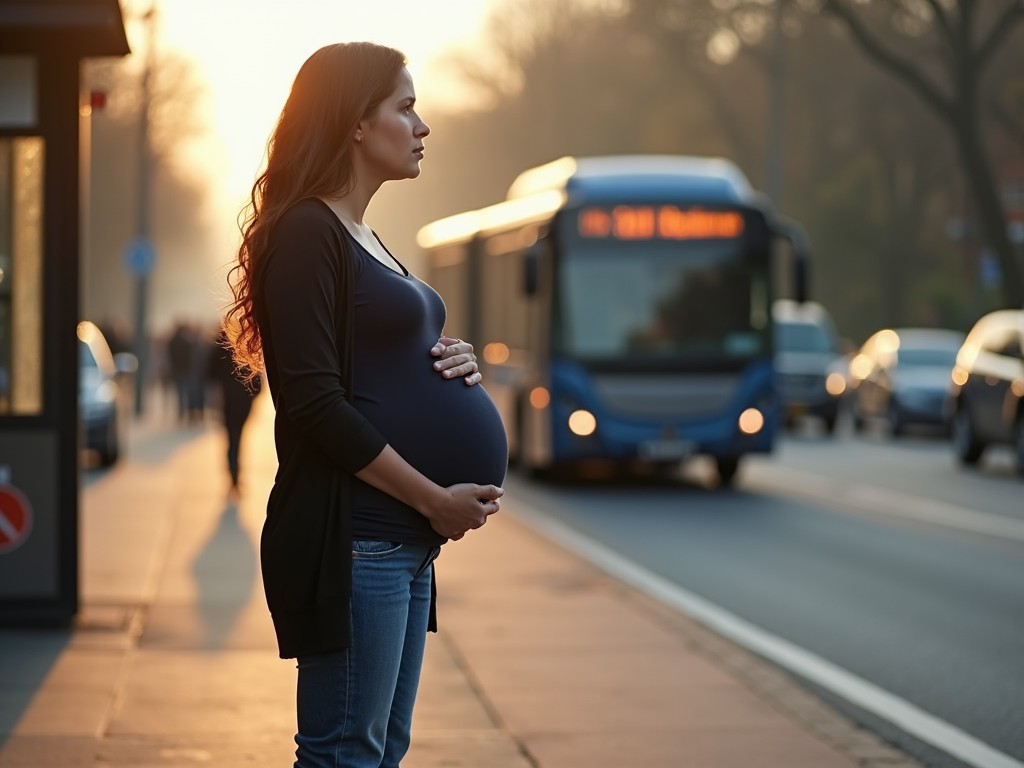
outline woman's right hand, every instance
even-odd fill
[[[449,539],[456,540],[461,539],[467,531],[482,527],[486,522],[488,517],[499,510],[499,500],[504,493],[503,489],[493,485],[480,485],[465,483],[447,487],[426,515],[433,529],[439,534]]]
[[[411,466],[388,444],[371,462],[355,473],[357,478],[412,507],[425,517],[436,532],[449,539],[460,539],[469,530],[481,527],[490,515],[498,511],[498,501],[504,493],[503,489],[494,485],[458,484],[446,487],[439,486]]]

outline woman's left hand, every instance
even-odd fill
[[[445,379],[452,379],[462,375],[466,384],[471,386],[480,382],[482,378],[472,344],[459,339],[442,336],[431,350],[431,355],[439,359],[432,365]]]

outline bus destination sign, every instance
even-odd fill
[[[590,238],[629,240],[665,239],[670,240],[714,239],[733,239],[739,237],[745,228],[742,215],[735,211],[714,211],[697,208],[682,209],[673,205],[619,205],[610,209],[599,207],[587,207],[580,210],[578,217],[578,229],[581,237]]]

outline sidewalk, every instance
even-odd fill
[[[82,610],[74,632],[0,631],[0,765],[4,768],[188,768],[204,765],[255,768],[291,766],[293,758],[294,664],[278,659],[260,582],[256,546],[274,468],[269,402],[261,397],[244,438],[242,502],[229,501],[221,433],[213,427],[177,431],[137,430],[124,462],[82,489]],[[843,718],[773,668],[683,617],[616,582],[533,532],[517,519],[515,498],[508,498],[500,515],[459,543],[446,546],[438,567],[440,634],[430,636],[408,768],[850,768],[908,768],[918,765]]]

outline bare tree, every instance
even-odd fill
[[[125,323],[133,314],[132,302],[136,277],[124,268],[123,249],[140,234],[141,207],[145,205],[146,232],[161,253],[153,268],[152,313],[154,320],[165,322],[168,316],[192,308],[184,284],[199,285],[210,271],[210,225],[205,211],[210,187],[203,178],[203,169],[191,167],[186,145],[202,139],[206,129],[203,112],[205,91],[196,63],[180,52],[159,44],[148,63],[150,75],[145,83],[145,47],[122,60],[99,59],[86,62],[82,75],[86,88],[106,94],[106,106],[91,116],[91,160],[88,233],[84,250],[83,307],[87,315],[102,313]],[[140,24],[150,3],[126,3],[126,22]],[[143,196],[139,187],[143,160],[149,165],[145,174],[151,187]],[[146,157],[140,157],[141,126],[144,110],[146,119]]]
[[[873,62],[909,87],[952,135],[986,241],[998,257],[1002,270],[1003,299],[1008,306],[1024,307],[1024,276],[1007,231],[1007,221],[991,164],[985,152],[981,119],[984,75],[994,59],[1020,29],[1024,16],[1024,3],[1017,0],[893,0],[822,0],[824,10],[842,21],[856,43]],[[907,54],[908,46],[922,54],[914,58]]]
[[[392,230],[410,241],[417,227],[435,217],[496,202],[519,170],[561,155],[648,153],[723,155],[736,160],[759,185],[772,92],[769,77],[775,16],[773,0],[633,0],[619,5],[578,0],[506,0],[487,42],[451,62],[475,87],[473,109],[427,117],[433,129],[423,177],[418,185],[387,187],[378,206],[396,214]],[[787,183],[780,207],[806,225],[815,244],[815,293],[831,307],[847,333],[867,335],[881,323],[916,322],[962,326],[977,311],[963,287],[966,253],[946,238],[944,224],[958,200],[956,161],[951,139],[936,126],[927,108],[908,98],[902,86],[848,44],[840,23],[820,23],[820,6],[788,0],[785,26],[789,60],[784,161]],[[1014,70],[1005,56],[996,62],[989,88],[999,93],[1000,68]],[[1017,120],[1012,93],[1000,97]]]

